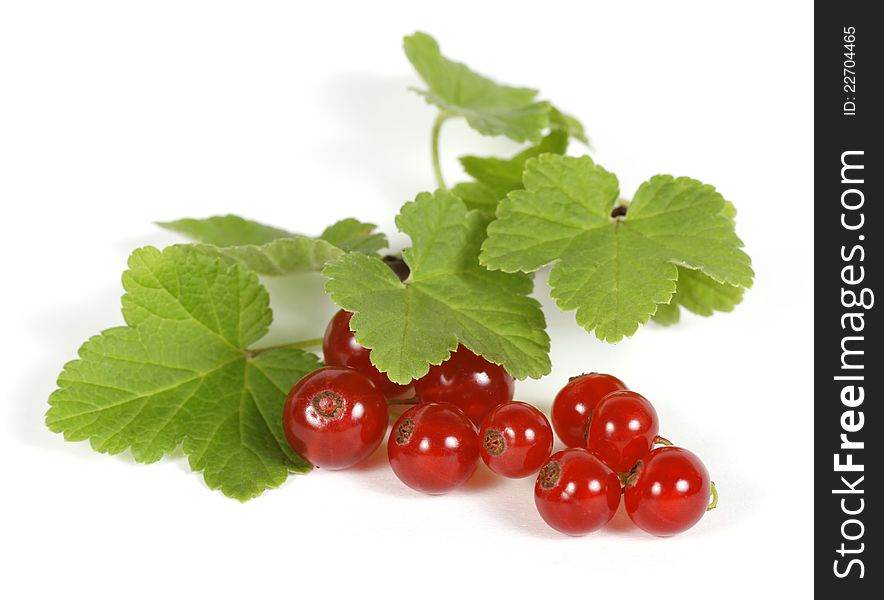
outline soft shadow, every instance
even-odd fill
[[[611,520],[604,528],[604,530],[610,533],[633,533],[639,530],[637,528],[632,522],[628,515],[621,497],[621,502],[617,511]]]
[[[494,519],[513,531],[517,531],[528,537],[542,539],[560,539],[569,537],[554,530],[547,525],[537,511],[534,500],[534,493],[535,477],[529,477],[519,480],[510,480],[506,482],[508,490],[499,490],[496,495],[490,496],[487,502],[482,503],[488,517]]]
[[[458,488],[447,493],[438,496],[425,494],[412,489],[399,480],[390,467],[387,452],[386,440],[378,449],[363,462],[347,470],[347,472],[359,478],[360,484],[370,489],[374,493],[402,498],[426,499],[430,498],[463,494],[471,494],[490,491],[505,483],[504,479],[491,472],[481,461],[472,477],[464,484]]]
[[[385,439],[372,454],[360,463],[347,470],[356,473],[367,473],[376,472],[389,467],[389,463],[387,455],[387,444]]]
[[[470,493],[483,492],[499,487],[505,482],[504,478],[494,473],[480,460],[479,464],[476,471],[466,483],[458,489],[464,492]]]

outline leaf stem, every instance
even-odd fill
[[[718,500],[719,496],[714,482],[711,482],[711,493],[712,499],[709,504],[706,510],[709,511],[717,507]]]
[[[443,110],[439,112],[434,122],[432,130],[432,156],[435,178],[437,187],[443,189],[447,189],[443,177],[441,168],[439,148],[439,141],[441,128],[444,122],[454,115],[448,111]]]
[[[312,338],[288,343],[270,346],[254,349],[249,349],[245,351],[249,357],[255,357],[270,351],[286,349],[307,349],[322,345],[323,339],[321,338]]]

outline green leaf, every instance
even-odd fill
[[[344,254],[343,250],[323,240],[300,236],[283,238],[264,244],[222,247],[200,244],[193,246],[197,250],[211,256],[219,258],[230,264],[239,264],[261,275],[278,276],[320,270],[328,261]]]
[[[511,191],[522,188],[522,175],[526,161],[544,153],[564,154],[568,145],[568,135],[564,131],[556,130],[546,136],[536,145],[528,147],[509,159],[505,159],[467,155],[459,158],[465,171],[477,181],[460,183],[454,186],[453,192],[461,198],[468,208],[481,210],[490,216],[493,216],[500,201]]]
[[[745,291],[744,287],[736,286],[716,281],[700,271],[679,267],[678,272],[677,291],[673,298],[676,302],[691,312],[703,316],[711,316],[715,312],[730,312],[741,302]]]
[[[547,154],[528,161],[524,175],[525,190],[511,192],[498,208],[496,221],[490,224],[481,255],[482,265],[507,272],[531,272],[555,262],[548,281],[558,305],[564,310],[577,309],[577,322],[600,339],[615,342],[631,334],[657,312],[659,304],[668,304],[676,290],[678,267],[697,270],[717,282],[739,287],[750,287],[754,275],[722,196],[712,187],[686,177],[655,176],[640,186],[624,218],[613,218],[611,212],[620,195],[617,178],[587,157],[573,158]]]
[[[495,192],[501,198],[511,191],[522,188],[522,176],[525,164],[528,159],[536,157],[544,153],[564,154],[568,145],[568,138],[565,132],[556,130],[544,137],[539,143],[524,150],[509,159],[504,159],[489,157],[480,157],[469,155],[460,157],[460,161],[466,173]]]
[[[737,213],[737,209],[733,203],[729,201],[725,201],[725,203],[720,214],[728,218],[731,222],[735,222],[736,217]]]
[[[588,146],[590,143],[585,131],[583,124],[576,118],[560,111],[556,108],[552,107],[550,113],[550,128],[554,131],[561,131]]]
[[[677,290],[667,305],[658,305],[658,311],[653,315],[652,319],[659,324],[666,326],[677,323],[680,319],[679,305],[700,316],[710,316],[717,312],[730,312],[741,302],[746,288],[723,283],[719,283],[699,271],[678,266]],[[733,223],[737,213],[735,206],[729,201],[725,200],[724,206],[719,214],[728,219]]]
[[[319,239],[326,241],[345,251],[352,252],[359,252],[369,254],[374,254],[387,247],[387,239],[383,233],[375,233],[376,226],[374,224],[361,222],[353,218],[348,218],[337,222],[324,230]]]
[[[294,236],[287,231],[266,225],[234,215],[229,214],[222,216],[215,216],[203,219],[186,218],[168,222],[157,222],[159,226],[169,230],[174,231],[198,242],[223,247],[247,245],[261,245],[282,238]]]
[[[680,309],[674,298],[667,304],[658,304],[656,313],[650,318],[657,323],[664,326],[668,326],[676,324],[680,319]]]
[[[526,275],[486,271],[478,263],[478,252],[485,234],[486,220],[478,211],[469,211],[461,200],[451,192],[437,191],[434,195],[425,192],[403,206],[396,222],[399,229],[411,237],[412,247],[402,254],[412,273],[403,284],[379,258],[355,254],[346,255],[330,262],[322,272],[328,278],[327,289],[335,303],[354,314],[350,324],[359,343],[372,349],[371,360],[394,381],[403,384],[427,374],[430,365],[442,363],[460,343],[494,363],[501,364],[516,378],[538,377],[550,372],[549,339],[545,331],[545,321],[538,302],[529,297],[533,284]]]
[[[659,305],[657,313],[652,318],[657,322],[666,326],[678,322],[680,316],[679,305],[700,316],[711,316],[716,312],[730,312],[741,302],[746,288],[720,283],[705,275],[700,271],[678,267],[677,292],[672,297],[668,305]]]
[[[539,140],[543,131],[549,124],[550,103],[535,101],[538,91],[534,89],[501,85],[472,71],[464,64],[452,61],[443,56],[436,41],[427,33],[417,32],[404,38],[404,48],[408,58],[427,86],[427,90],[415,90],[427,100],[449,114],[463,116],[471,127],[483,135],[504,135],[518,142]]]
[[[129,269],[124,275],[123,316],[128,326],[109,329],[88,340],[79,350],[79,358],[64,366],[46,416],[47,427],[73,441],[88,439],[95,450],[115,454],[128,449],[138,462],[155,462],[181,445],[193,471],[202,471],[207,485],[243,502],[283,483],[290,472],[303,473],[312,467],[289,448],[282,431],[281,414],[285,396],[296,381],[319,365],[316,356],[296,349],[277,349],[259,353],[247,349],[264,336],[272,319],[267,292],[252,272],[184,246],[173,246],[161,252],[151,247],[136,250],[129,259]]]
[[[462,200],[468,209],[473,209],[481,211],[488,218],[493,217],[497,206],[502,198],[502,196],[484,184],[474,181],[464,182],[454,185],[451,191]]]
[[[374,233],[375,225],[361,222],[355,219],[345,219],[328,227],[318,239],[289,232],[232,215],[203,219],[185,219],[157,224],[167,229],[181,233],[199,242],[195,247],[204,253],[222,258],[229,263],[242,265],[262,275],[276,276],[321,269],[328,261],[350,251],[357,252],[374,253],[388,245],[383,233]]]

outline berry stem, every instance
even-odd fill
[[[418,404],[419,400],[415,396],[410,398],[398,399],[392,400],[388,400],[388,405],[393,406],[412,406]]]
[[[673,446],[674,444],[669,440],[668,439],[661,436],[656,436],[654,440],[654,445]]]
[[[321,338],[312,338],[293,342],[247,350],[246,353],[251,359],[269,351],[285,349],[307,349],[322,345],[323,339]]]
[[[447,189],[443,177],[441,168],[439,148],[439,141],[441,128],[444,122],[454,115],[448,111],[443,111],[439,112],[435,120],[432,130],[432,156],[435,178],[437,187],[443,189]]]
[[[719,496],[714,482],[711,482],[711,491],[712,499],[708,506],[706,510],[709,511],[717,507],[718,500]]]

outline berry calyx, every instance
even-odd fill
[[[356,370],[345,367],[324,367],[310,373],[297,382],[288,395],[283,410],[283,427],[285,435],[292,449],[317,466],[330,469],[343,469],[359,463],[373,452],[380,444],[386,431],[388,419],[388,407],[384,396],[366,376]]]
[[[658,435],[655,438],[653,442],[655,446],[661,445],[662,446],[674,446],[673,442],[666,438]]]
[[[395,425],[393,430],[394,432],[396,443],[401,445],[408,442],[414,430],[415,425],[413,419],[409,418],[403,418]]]
[[[558,482],[561,475],[561,465],[554,460],[550,460],[541,469],[538,476],[538,484],[544,489],[549,489],[555,486]]]
[[[514,393],[514,379],[503,367],[490,362],[461,345],[448,359],[440,365],[432,366],[427,374],[415,382],[414,389],[421,402],[449,402],[461,409],[477,427],[489,412],[497,405],[512,400]]]
[[[507,446],[505,438],[503,433],[496,429],[488,429],[482,435],[480,431],[483,442],[484,451],[490,456],[499,456],[506,450]]]
[[[338,419],[342,417],[344,412],[344,402],[342,397],[338,393],[327,390],[313,397],[312,402],[314,410],[321,416],[330,419]]]
[[[402,385],[394,383],[383,373],[378,370],[370,361],[370,350],[359,344],[355,339],[354,334],[350,327],[350,320],[353,314],[340,309],[332,318],[327,327],[323,339],[323,357],[326,364],[332,366],[344,366],[353,368],[361,372],[369,378],[388,399],[399,399],[413,396],[413,387],[409,385]]]
[[[708,472],[700,459],[693,453],[680,447],[666,446],[655,449],[638,462],[624,489],[625,506],[630,519],[643,530],[658,536],[668,536],[683,532],[695,525],[709,509],[714,508],[717,503],[717,492],[713,493],[713,486]]]
[[[620,479],[616,473],[599,459],[583,449],[568,449],[552,455],[539,472],[535,486],[535,503],[540,515],[549,526],[565,534],[577,536],[587,534],[600,528],[610,521],[619,506],[621,491]]]
[[[495,407],[483,421],[479,433],[481,441],[480,454],[483,460],[491,470],[506,477],[515,478],[527,477],[538,471],[550,455],[553,445],[553,431],[544,414],[532,405],[521,402],[506,402]]]
[[[460,409],[449,403],[425,403],[413,407],[403,413],[394,425],[388,441],[388,458],[393,471],[401,481],[413,489],[428,494],[442,494],[457,488],[468,480],[476,470],[479,459],[479,438],[473,425]]]
[[[650,402],[638,393],[627,390],[613,392],[604,397],[594,410],[590,422],[586,447],[591,453],[597,456],[618,473],[628,471],[633,468],[637,461],[648,453],[653,446],[659,430],[659,422],[657,414]]]
[[[588,373],[571,378],[567,384],[560,390],[554,401],[551,413],[551,418],[553,427],[560,440],[568,447],[585,447],[586,443],[589,423],[592,412],[603,397],[614,391],[627,389],[625,384],[617,378],[611,375],[599,373]]]

